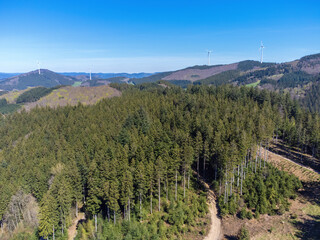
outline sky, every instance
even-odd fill
[[[94,72],[157,72],[175,70],[190,66],[207,64],[207,50],[212,50],[211,64],[225,64],[245,60],[259,60],[259,49],[261,40],[264,45],[264,62],[282,62],[295,60],[303,56],[320,52],[320,0],[280,1],[246,1],[236,0],[222,1],[164,0],[132,1],[120,0],[116,1],[76,0],[50,0],[32,1],[0,0],[0,72],[26,72],[36,69],[38,60],[41,67],[59,72]]]

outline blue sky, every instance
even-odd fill
[[[211,64],[229,63],[247,59],[258,60],[260,40],[265,44],[264,61],[282,62],[293,60],[306,55],[320,52],[320,1],[294,1],[201,1],[181,0],[141,1],[109,1],[55,0],[29,1],[0,0],[0,72],[25,72],[37,68],[37,61],[41,61],[41,67],[60,72],[65,71],[81,71],[88,72],[90,68],[95,72],[153,72],[173,70],[193,65],[207,64],[206,49],[213,50]]]

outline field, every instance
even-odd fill
[[[115,96],[120,96],[121,93],[117,90],[108,86],[90,87],[76,87],[69,86],[61,88],[55,90],[48,95],[40,99],[36,102],[26,104],[23,108],[27,110],[27,111],[37,106],[43,107],[46,106],[52,107],[54,108],[59,106],[74,105],[78,104],[79,102],[85,105],[89,105],[94,104],[104,98],[109,98]]]

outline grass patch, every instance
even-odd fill
[[[314,216],[320,216],[320,206],[315,204],[308,204],[306,207],[302,208],[302,211],[306,214]]]
[[[73,85],[71,86],[76,87],[77,87],[81,85],[83,83],[80,81],[75,81]]]
[[[245,85],[248,87],[256,87],[258,84],[259,86],[259,84],[261,80],[257,80],[259,81],[253,83],[247,84]]]

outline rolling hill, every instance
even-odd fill
[[[72,77],[59,74],[46,69],[41,69],[41,73],[39,75],[38,70],[37,70],[22,74],[1,80],[0,83],[0,89],[10,91],[15,89],[17,90],[21,90],[25,89],[29,87],[41,86],[46,87],[53,87],[59,85],[71,85],[74,83],[75,79]]]

